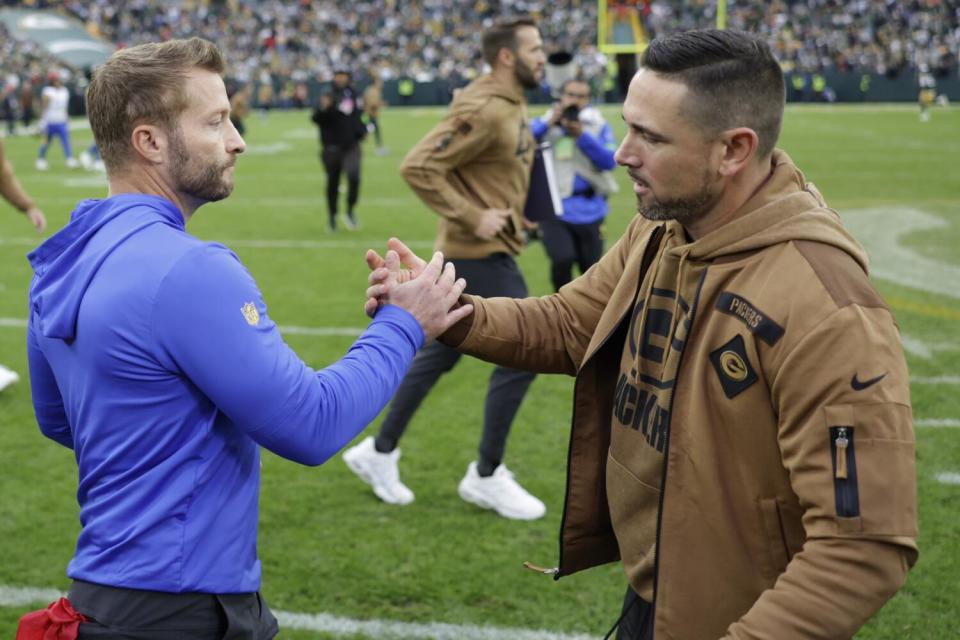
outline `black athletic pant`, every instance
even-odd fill
[[[348,183],[347,212],[352,215],[359,196],[361,158],[359,144],[346,148],[331,145],[323,148],[321,156],[327,179],[326,190],[329,220],[331,228],[335,228],[335,220],[338,210],[338,196],[341,173],[346,173]]]
[[[89,621],[79,625],[78,640],[227,640],[270,640],[278,634],[278,623],[259,592],[237,594],[172,593],[111,587],[75,580],[71,586],[68,597],[75,610],[84,615]]]
[[[378,148],[383,146],[381,130],[379,125],[378,118],[372,116],[368,116],[368,121],[372,126],[374,135],[375,143]]]
[[[540,226],[542,241],[551,262],[551,280],[555,290],[570,282],[574,265],[578,266],[581,275],[601,258],[603,251],[603,243],[600,232],[601,220],[586,224],[572,224],[558,218],[541,221]]]
[[[377,450],[388,451],[396,447],[414,413],[441,375],[451,370],[462,355],[456,350],[434,341],[418,353],[392,401],[377,438]],[[479,466],[482,473],[485,469],[488,474],[502,461],[511,425],[526,392],[535,377],[533,373],[497,366],[490,376],[484,410],[484,423],[479,449]],[[527,288],[522,274],[513,258],[505,253],[500,253],[481,259],[452,259],[458,276],[467,279],[466,293],[485,297],[527,298]]]
[[[615,640],[650,640],[653,636],[653,625],[654,621],[653,606],[638,596],[632,588],[627,586],[620,617],[605,637],[605,640],[616,632]]]

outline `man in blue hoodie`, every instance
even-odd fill
[[[233,167],[245,144],[230,121],[230,109],[222,77],[225,62],[215,45],[198,38],[134,47],[116,52],[94,76],[87,95],[90,122],[108,172],[109,198],[80,202],[66,227],[28,256],[36,274],[31,285],[28,351],[35,413],[43,434],[74,450],[79,469],[78,498],[82,528],[67,574],[73,579],[68,602],[55,603],[79,622],[79,638],[114,638],[118,627],[143,638],[273,638],[278,624],[259,595],[261,568],[256,549],[260,446],[295,462],[318,466],[351,440],[387,404],[420,346],[467,313],[463,308],[450,311],[465,286],[437,252],[429,274],[402,283],[393,279],[392,305],[382,309],[342,360],[321,371],[313,371],[285,344],[251,275],[224,245],[199,241],[183,228],[200,205],[228,197],[233,187]]]

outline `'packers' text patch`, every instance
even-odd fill
[[[724,291],[719,296],[715,305],[716,309],[729,315],[736,317],[744,323],[748,330],[769,345],[774,346],[784,333],[784,329],[744,298],[736,294]]]

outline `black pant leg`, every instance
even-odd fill
[[[621,611],[621,617],[617,626],[616,640],[651,640],[653,636],[653,606],[638,596],[634,590],[628,586],[625,595]]]
[[[434,341],[422,349],[415,357],[399,388],[390,403],[387,414],[382,423],[377,438],[377,444],[384,450],[392,450],[400,440],[415,412],[442,374],[451,370],[461,356],[455,349]]]
[[[359,196],[361,163],[361,149],[359,144],[346,151],[343,155],[343,169],[346,174],[348,184],[347,207],[347,212],[353,212]]]
[[[497,366],[490,376],[485,403],[483,428],[478,448],[478,455],[483,467],[493,468],[502,461],[511,426],[529,387],[535,377],[535,373]],[[458,260],[454,261],[459,276],[467,280],[467,293],[487,297],[502,297],[525,298],[529,293],[521,271],[513,258],[506,254],[495,254],[487,258],[476,260]]]
[[[321,156],[327,179],[326,188],[326,192],[328,208],[328,214],[331,228],[335,228],[335,223],[338,207],[338,196],[340,179],[342,168],[342,151],[337,147],[327,147],[322,150]]]
[[[575,237],[577,260],[578,266],[581,274],[585,272],[603,256],[603,241],[600,230],[602,223],[602,219],[591,223],[585,224],[569,225],[572,233]]]
[[[542,241],[551,264],[551,282],[555,291],[571,281],[573,267],[578,258],[576,238],[570,226],[558,218],[545,220],[540,223]]]

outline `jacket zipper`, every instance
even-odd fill
[[[835,505],[837,516],[846,518],[858,517],[860,513],[854,442],[854,428],[850,426],[830,427],[830,444],[834,475]]]
[[[654,640],[660,559],[661,559],[660,547],[663,507],[665,498],[669,449],[672,431],[673,406],[676,396],[676,385],[671,396],[670,417],[664,443],[663,464],[661,479],[661,487],[658,506],[654,556],[653,597],[650,614],[652,622],[650,640]],[[685,352],[693,336],[694,327],[701,291],[710,267],[706,267],[703,272],[697,285],[696,292],[689,313],[689,329],[685,340],[684,348],[680,353],[675,378],[677,386],[679,383]]]
[[[567,468],[564,507],[561,517],[561,523],[559,535],[559,543],[558,566],[541,572],[547,574],[553,574],[555,581],[564,575],[561,569],[563,565],[563,535],[566,519],[570,486],[571,454],[573,439],[573,428],[576,423],[576,403],[574,402],[571,419],[571,428],[570,443],[568,447]],[[627,316],[632,313],[644,279],[659,248],[666,229],[662,224],[653,231],[645,249],[641,262],[637,287],[632,303],[624,315]],[[621,317],[614,329],[607,335],[594,352],[594,355],[600,351],[617,331],[625,318]],[[579,376],[575,379],[574,394],[575,400],[580,381]]]

